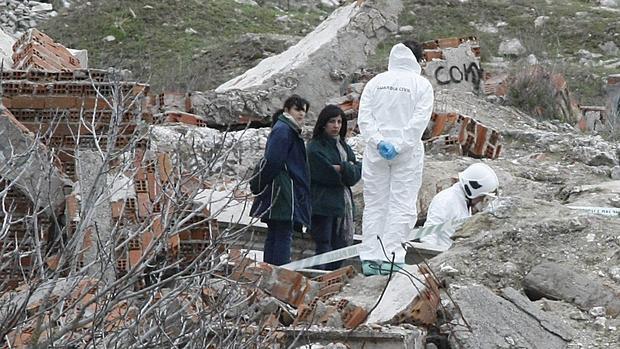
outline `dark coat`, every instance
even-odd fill
[[[319,137],[309,142],[307,148],[309,162],[311,173],[311,183],[312,213],[316,215],[332,216],[343,217],[345,212],[344,191],[345,187],[349,187],[354,185],[361,179],[362,162],[358,162],[350,146],[342,140],[328,137]],[[342,161],[336,145],[337,140],[343,145],[347,153],[347,157],[346,161]],[[331,165],[340,165],[342,169],[340,173],[335,170]]]
[[[262,191],[255,199],[249,214],[253,217],[260,218],[264,221],[270,220],[289,221],[296,225],[310,226],[311,207],[310,194],[310,176],[304,143],[299,131],[295,128],[293,124],[282,115],[274,125],[268,138],[264,156],[265,164],[259,174],[259,181]]]

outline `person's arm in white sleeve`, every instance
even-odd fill
[[[411,117],[404,131],[404,137],[402,141],[395,145],[397,153],[399,153],[413,149],[419,142],[430,120],[434,104],[434,94],[432,86],[429,81],[425,79],[419,82],[420,89],[419,89],[416,98],[416,105]]]
[[[450,219],[449,213],[452,209],[449,204],[441,201],[441,199],[436,199],[434,198],[428,208],[427,213],[426,220],[424,225],[425,227],[440,224],[445,222]]]
[[[366,85],[362,93],[360,101],[360,105],[358,113],[358,118],[357,120],[361,135],[365,142],[375,148],[376,148],[378,144],[383,138],[378,130],[374,112],[372,108],[374,95],[374,84],[371,79]]]

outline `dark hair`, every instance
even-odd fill
[[[408,40],[403,42],[404,45],[410,49],[416,58],[418,62],[421,62],[423,58],[423,49],[421,44],[414,40]]]
[[[347,132],[347,123],[346,116],[343,110],[339,107],[335,105],[328,105],[323,108],[319,114],[318,118],[313,130],[312,139],[324,136],[325,127],[329,120],[336,117],[340,116],[342,120],[342,125],[340,131],[340,138],[344,140]]]
[[[308,111],[310,106],[309,102],[307,100],[296,94],[294,94],[287,98],[284,103],[283,108],[278,110],[273,114],[271,126],[273,127],[277,121],[279,116],[283,114],[284,110],[289,110],[294,107],[301,110]]]

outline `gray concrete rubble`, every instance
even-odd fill
[[[208,128],[200,128],[184,125],[174,126],[151,126],[149,134],[153,150],[160,152],[165,152],[176,155],[188,169],[193,171],[204,166],[213,159],[218,159],[212,166],[213,173],[227,177],[236,178],[244,177],[260,158],[263,154],[270,128],[247,129],[239,131],[223,132]]]
[[[0,64],[2,64],[3,70],[10,68],[13,64],[12,56],[13,52],[13,48],[12,47],[15,42],[15,40],[12,36],[5,32],[0,28]]]
[[[532,298],[537,299],[543,297],[550,299],[562,300],[573,303],[583,310],[588,310],[594,307],[602,306],[605,307],[607,314],[614,317],[620,314],[620,290],[605,285],[588,275],[577,272],[570,266],[550,262],[535,266],[526,276],[523,281],[523,285],[526,293]]]
[[[318,111],[327,99],[339,93],[345,78],[366,64],[368,54],[374,51],[378,43],[397,29],[396,19],[402,8],[402,1],[390,0],[370,0],[364,2],[359,7],[357,2],[336,9],[322,24],[296,44],[281,54],[267,58],[243,74],[221,85],[213,91],[201,92],[193,92],[191,98],[194,113],[202,117],[208,122],[220,124],[240,123],[240,117],[260,119],[265,119],[282,106],[284,100],[293,93],[299,94],[310,101],[313,111]]]
[[[452,348],[474,348],[478,349],[495,348],[538,348],[542,349],[565,348],[568,341],[558,334],[556,329],[550,330],[542,324],[540,319],[529,311],[522,309],[523,303],[530,300],[513,291],[508,291],[510,299],[500,297],[484,286],[471,285],[455,288],[452,296],[470,327],[472,332],[467,330],[466,326],[457,310],[453,308],[451,314],[453,318],[452,325],[457,325],[450,338]],[[564,330],[567,334],[569,330]]]
[[[404,265],[402,268],[396,267],[383,296],[369,315],[366,321],[367,324],[378,323],[382,324],[387,323],[395,324],[402,323],[404,319],[411,320],[413,313],[419,321],[424,321],[428,324],[433,324],[436,320],[436,311],[439,299],[439,294],[437,281],[431,276],[422,272],[418,266],[414,265]]]
[[[85,265],[89,265],[88,275],[97,275],[106,282],[111,282],[115,279],[114,271],[103,256],[114,253],[114,245],[115,241],[112,235],[112,221],[110,200],[106,199],[110,196],[107,175],[102,171],[106,170],[99,152],[79,149],[77,168],[80,180],[80,196],[83,209],[81,213],[81,223],[85,228],[77,231],[83,232],[83,261]]]
[[[334,329],[314,327],[295,329],[288,328],[281,331],[285,334],[285,344],[291,344],[296,339],[295,345],[301,346],[301,348],[322,348],[322,346],[309,346],[312,345],[328,345],[332,343],[337,343],[344,344],[346,348],[353,349],[382,348],[380,349],[421,349],[425,348],[424,331],[416,328],[382,327],[380,331],[368,328],[361,328],[355,331],[340,329]]]
[[[570,342],[575,336],[575,331],[564,321],[548,314],[538,308],[535,303],[532,302],[516,290],[510,287],[501,290],[501,296],[508,300],[524,312],[528,314],[540,322],[540,325],[550,332],[555,334],[565,340]]]
[[[49,208],[51,213],[60,213],[64,208],[64,197],[63,186],[72,184],[53,164],[47,149],[35,137],[32,133],[17,121],[14,117],[4,106],[0,105],[0,146],[0,177],[8,181],[15,181],[20,191],[27,195],[33,204],[42,208]]]
[[[607,182],[587,184],[571,187],[568,186],[561,191],[562,196],[570,206],[599,207],[620,207],[620,180],[607,181]]]
[[[35,27],[41,22],[47,19],[47,18],[56,16],[57,12],[53,10],[53,5],[50,3],[40,2],[28,0],[4,0],[0,2],[0,29],[15,34],[15,36],[19,36],[29,29]]]

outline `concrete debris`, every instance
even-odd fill
[[[426,75],[436,89],[450,88],[451,89],[460,89],[473,92],[478,92],[483,78],[480,63],[480,46],[477,38],[473,37],[467,38],[448,38],[425,42],[423,43],[424,55],[426,62],[423,68],[423,74]]]
[[[51,163],[52,155],[44,145],[40,144],[34,133],[22,125],[10,111],[0,104],[0,136],[3,140],[0,144],[0,157],[4,165],[0,167],[0,178],[5,181],[15,181],[20,191],[37,207],[46,208],[50,216],[60,212],[64,204],[64,196],[63,187],[69,182],[59,169]]]
[[[363,2],[361,7],[357,2],[338,8],[320,25],[298,43],[283,53],[266,59],[245,73],[221,85],[217,89],[199,95],[192,102],[196,113],[204,118],[214,118],[225,124],[236,124],[241,116],[260,119],[265,119],[281,106],[285,98],[294,93],[302,95],[310,101],[311,105],[321,105],[325,100],[338,93],[342,82],[333,80],[328,73],[336,70],[351,74],[365,65],[367,54],[373,51],[378,43],[397,29],[396,18],[402,8],[401,1],[372,0]]]
[[[540,28],[544,26],[544,24],[551,18],[548,16],[539,16],[534,20],[534,24],[535,28]]]
[[[523,281],[524,290],[530,299],[538,299],[542,297],[550,299],[560,299],[568,302],[572,302],[583,310],[588,311],[593,307],[602,306],[606,308],[607,315],[616,317],[620,312],[620,291],[614,289],[604,285],[599,281],[588,276],[575,271],[574,269],[561,264],[548,262],[536,266],[528,273]]]
[[[606,54],[610,56],[619,55],[620,53],[620,48],[612,41],[608,41],[604,43],[599,45],[602,51]]]
[[[519,56],[523,55],[527,51],[519,39],[513,38],[514,39],[503,40],[500,44],[498,51],[499,55],[512,56]]]
[[[16,40],[10,35],[5,32],[0,28],[0,63],[4,70],[10,67],[12,67],[13,63],[12,57],[13,53],[13,46]]]
[[[439,305],[440,299],[438,282],[428,269],[422,268],[415,266],[405,265],[393,277],[386,289],[384,296],[367,318],[367,323],[383,323],[397,324],[405,322],[420,325],[433,325],[436,321],[436,311]],[[408,305],[404,300],[412,300]]]
[[[559,326],[556,320],[540,320],[540,313],[527,304],[528,300],[517,292],[513,290],[506,291],[508,299],[500,297],[484,286],[472,286],[456,288],[452,295],[467,323],[463,323],[458,311],[451,310],[453,326],[469,326],[472,331],[453,331],[450,339],[453,347],[466,348],[504,348],[515,347],[538,348],[565,348],[568,342],[557,333],[557,328],[547,329],[545,325]],[[571,331],[565,326],[560,326],[563,331]],[[560,335],[569,335],[568,334],[561,331]]]
[[[388,349],[420,349],[425,348],[425,331],[421,329],[417,328],[385,327],[375,328],[360,328],[354,331],[343,329],[335,329],[315,327],[300,327],[298,328],[285,328],[280,331],[285,335],[283,346],[287,348],[295,340],[296,345],[301,345],[298,349],[318,349],[322,348],[329,349],[343,348],[352,349],[383,348]],[[344,344],[344,346],[337,346],[332,343]]]
[[[583,132],[596,132],[605,130],[609,126],[608,119],[605,107],[599,106],[581,106],[580,104],[579,108],[581,112],[581,117],[577,125],[578,128]]]
[[[245,215],[249,196],[241,182],[263,151],[269,131],[268,118],[290,93],[300,93],[318,107],[330,98],[344,109],[349,121],[350,143],[359,155],[364,147],[355,125],[363,84],[372,76],[359,70],[379,42],[398,28],[395,20],[402,7],[400,1],[375,0],[340,6],[317,30],[286,51],[212,91],[150,95],[148,85],[121,80],[119,89],[131,99],[131,107],[125,115],[113,116],[113,108],[96,96],[110,97],[117,72],[81,69],[87,67],[87,55],[79,56],[33,29],[21,37],[10,54],[22,69],[2,71],[2,138],[37,152],[34,162],[3,167],[1,190],[16,208],[13,218],[24,217],[34,210],[37,202],[22,181],[42,175],[34,167],[49,166],[53,185],[45,195],[57,198],[56,218],[62,212],[67,226],[59,228],[70,237],[82,234],[83,245],[74,269],[97,269],[97,248],[106,245],[115,266],[95,279],[60,278],[55,284],[43,283],[28,300],[24,276],[38,266],[25,223],[11,225],[9,238],[18,242],[7,268],[0,271],[0,284],[15,291],[1,295],[0,324],[18,307],[25,307],[23,321],[5,337],[13,347],[31,346],[34,323],[47,323],[52,317],[38,315],[50,297],[85,311],[69,313],[67,321],[79,321],[101,309],[101,302],[89,303],[103,286],[138,271],[132,290],[148,290],[153,266],[143,263],[161,258],[187,271],[196,266],[206,250],[222,251],[209,266],[218,278],[201,280],[200,286],[179,292],[163,287],[148,295],[154,303],[170,297],[160,309],[181,314],[182,320],[163,330],[173,336],[203,320],[205,315],[216,312],[219,320],[243,319],[248,324],[244,331],[268,332],[277,347],[299,346],[341,348],[421,348],[437,336],[426,331],[440,325],[436,310],[445,306],[449,312],[441,331],[457,328],[450,337],[453,346],[468,348],[491,347],[561,348],[572,342],[601,343],[608,338],[583,336],[584,328],[597,329],[597,337],[617,328],[618,300],[617,221],[568,209],[562,205],[620,206],[617,182],[602,181],[617,172],[620,147],[597,136],[579,135],[569,124],[538,120],[501,104],[514,78],[505,73],[483,74],[479,61],[480,47],[476,38],[444,38],[425,43],[426,69],[442,88],[437,94],[443,109],[435,112],[425,137],[430,148],[417,210],[422,223],[427,205],[435,194],[456,181],[454,175],[473,161],[460,155],[493,160],[502,184],[502,198],[493,211],[476,215],[459,229],[454,246],[431,260],[442,280],[437,280],[429,269],[409,265],[393,276],[358,276],[352,266],[316,276],[317,271],[294,272],[261,262],[261,251],[250,251],[265,234]],[[599,132],[600,126],[618,119],[620,76],[608,77],[609,104],[605,107],[581,107],[581,130]],[[129,300],[111,305],[102,323],[105,329],[119,332],[130,324],[145,327],[151,319]],[[92,182],[99,159],[93,149],[98,147],[115,150],[119,160],[133,168],[108,167],[103,183]],[[174,234],[166,217],[176,209],[169,202],[192,197],[187,205],[198,212]],[[562,77],[542,74],[556,86],[558,102],[566,114],[576,111]],[[219,225],[233,226],[235,222],[254,232],[225,245],[213,244],[224,232]],[[106,333],[94,333],[88,320],[53,344],[61,346],[68,337],[103,338]],[[310,238],[294,236],[293,257],[313,254]],[[228,154],[211,165],[217,174],[207,180],[190,175],[222,152]],[[106,136],[112,117],[118,117],[122,130],[113,145]],[[44,256],[46,269],[59,271],[68,269],[57,255]],[[583,260],[604,282],[566,267]],[[460,312],[438,291],[441,282],[450,285]],[[55,225],[47,214],[39,219],[42,231],[54,232]],[[105,197],[94,209],[88,205],[91,188]],[[26,62],[41,54],[46,54],[44,70]],[[471,93],[477,91],[496,97],[495,104],[483,102]],[[105,344],[127,346],[131,339],[119,335]],[[80,124],[83,113],[94,115],[92,128]],[[353,190],[357,207],[363,207],[360,185]],[[160,255],[151,254],[156,241],[165,245]],[[516,290],[522,287],[530,298],[547,297],[533,303]],[[49,137],[36,139],[31,134],[47,130]],[[133,153],[123,151],[140,136]],[[59,236],[42,233],[45,244]],[[583,171],[598,177],[598,182],[582,175]],[[19,185],[8,188],[6,183],[16,178]],[[80,145],[71,135],[81,133]],[[487,286],[472,286],[472,279]],[[500,290],[501,298],[487,287]]]
[[[88,67],[88,51],[84,49],[74,49],[68,48],[68,50],[79,62],[79,68],[82,69],[87,69]]]
[[[501,296],[512,303],[522,311],[530,315],[537,320],[543,328],[567,341],[572,341],[575,336],[575,332],[569,325],[537,308],[534,303],[533,303],[516,290],[510,287],[501,290]]]
[[[57,15],[51,3],[23,0],[6,0],[0,2],[0,29],[9,33],[17,37],[21,35],[29,29],[35,27],[40,23],[49,18]]]

